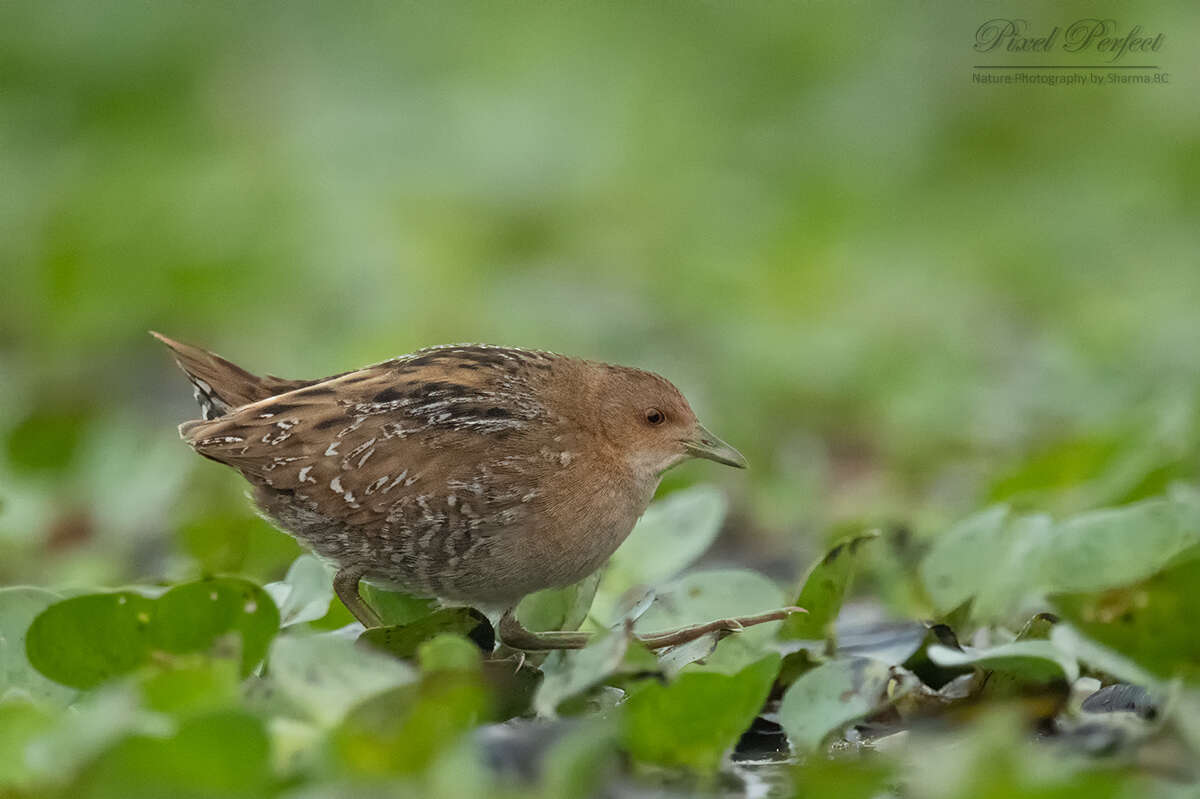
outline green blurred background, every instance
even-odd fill
[[[84,2],[6,4],[0,14],[0,541],[0,583],[106,584],[228,570],[275,578],[299,550],[252,515],[237,475],[193,456],[173,428],[196,413],[189,388],[147,328],[212,348],[250,369],[297,377],[325,375],[437,343],[478,341],[547,349],[652,368],[679,383],[707,424],[750,456],[747,474],[695,463],[670,474],[663,491],[700,480],[722,482],[736,509],[713,559],[746,562],[785,578],[832,534],[877,524],[905,527],[917,545],[952,521],[995,499],[1058,513],[1131,500],[1200,474],[1200,103],[1196,103],[1200,5],[1063,3],[1022,9],[1040,25],[1105,14],[1165,35],[1169,86],[1000,87],[971,84],[973,32],[986,19],[1022,10],[991,4],[628,3],[245,4]]]

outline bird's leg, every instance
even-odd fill
[[[584,632],[564,631],[533,632],[523,626],[516,616],[516,608],[512,607],[505,610],[500,619],[497,631],[500,640],[506,645],[514,649],[526,651],[544,651],[560,649],[581,649],[589,642],[592,634]]]
[[[364,570],[357,567],[343,567],[336,574],[333,581],[333,585],[335,592],[344,605],[348,608],[354,617],[367,628],[383,626],[379,615],[363,600],[359,591],[359,583],[364,574]]]
[[[711,632],[717,632],[720,638],[748,627],[767,622],[782,620],[793,613],[806,611],[797,607],[787,607],[763,613],[740,617],[727,618],[656,633],[633,636],[649,649],[655,650],[687,643]],[[515,616],[515,607],[504,611],[499,623],[498,634],[503,643],[514,649],[533,651],[560,649],[580,649],[587,645],[591,637],[591,633],[581,632],[555,631],[538,633],[526,629]]]

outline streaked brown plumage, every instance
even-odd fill
[[[474,345],[436,347],[321,380],[293,381],[254,375],[213,354],[153,334],[170,347],[194,386],[206,418],[181,424],[181,436],[201,455],[237,469],[252,485],[256,502],[279,526],[340,567],[337,592],[365,625],[378,621],[358,596],[357,583],[364,576],[417,594],[510,608],[524,595],[543,588],[571,584],[599,568],[626,537],[652,497],[662,472],[691,455],[744,467],[742,456],[701,427],[679,390],[662,377],[649,372],[535,351]]]

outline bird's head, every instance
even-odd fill
[[[654,478],[687,458],[703,458],[737,468],[745,468],[747,464],[741,453],[709,431],[701,424],[685,398],[673,384],[657,374],[632,368],[596,364],[597,371],[590,380],[600,429],[638,474]]]

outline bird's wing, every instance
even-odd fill
[[[180,432],[201,455],[236,468],[255,483],[277,491],[290,492],[315,506],[323,516],[356,524],[368,523],[392,511],[402,499],[465,506],[468,513],[498,513],[523,500],[529,480],[520,478],[548,454],[538,451],[536,431],[553,421],[535,388],[542,361],[555,356],[496,348],[458,347],[436,349],[366,368],[237,408],[216,420],[187,423]]]

